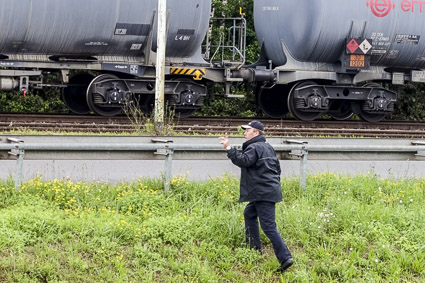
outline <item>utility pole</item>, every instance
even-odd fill
[[[157,21],[158,25],[157,32],[157,50],[156,73],[155,98],[154,119],[155,129],[157,133],[162,132],[164,124],[164,103],[165,71],[165,56],[166,50],[167,28],[167,12],[166,0],[158,0],[158,6]]]

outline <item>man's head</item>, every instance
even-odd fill
[[[255,120],[253,121],[252,121],[246,125],[242,125],[241,128],[245,130],[244,134],[246,141],[247,141],[253,138],[262,134],[263,134],[264,129],[264,125],[259,121]]]

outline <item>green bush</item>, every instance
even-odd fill
[[[425,85],[422,83],[409,83],[399,88],[401,89],[395,89],[401,94],[398,96],[398,100],[395,105],[395,109],[389,118],[395,120],[421,121],[425,120]]]
[[[3,112],[36,113],[67,113],[69,112],[64,104],[60,99],[60,95],[48,95],[45,93],[38,92],[36,93],[28,92],[25,96],[19,92],[5,92],[0,94],[0,111]]]

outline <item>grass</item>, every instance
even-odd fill
[[[102,183],[74,183],[68,180],[44,181],[39,177],[23,184],[21,190],[16,192],[12,181],[0,183],[0,282],[423,282],[425,278],[425,179],[392,180],[379,178],[373,175],[343,176],[325,173],[308,177],[308,188],[301,192],[297,178],[283,179],[282,184],[284,202],[277,204],[277,225],[294,257],[295,264],[284,275],[275,274],[274,270],[279,266],[268,239],[262,234],[265,251],[262,255],[247,248],[244,241],[243,211],[245,204],[237,203],[239,181],[230,175],[200,183],[188,182],[183,175],[172,178],[170,194],[163,194],[161,181],[142,179],[136,182],[113,185]]]
[[[215,137],[223,135],[227,133],[224,130],[222,134],[212,133],[193,133],[181,132],[175,131],[173,127],[169,125],[165,126],[164,132],[161,132],[158,134],[153,133],[153,124],[151,124],[147,130],[136,130],[133,132],[88,132],[56,131],[30,130],[25,128],[15,129],[7,131],[0,131],[0,135],[29,135],[38,136],[42,135],[63,136],[132,136],[136,137],[145,136],[173,136],[177,137],[179,136],[186,137],[184,136],[206,137]],[[231,132],[226,134],[231,137],[239,137],[243,136],[243,130],[239,127],[238,132],[233,133]]]

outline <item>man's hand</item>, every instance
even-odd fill
[[[223,137],[219,137],[220,141],[221,139],[220,143],[224,146],[223,147],[225,150],[229,145],[228,135],[226,132],[225,135]]]

